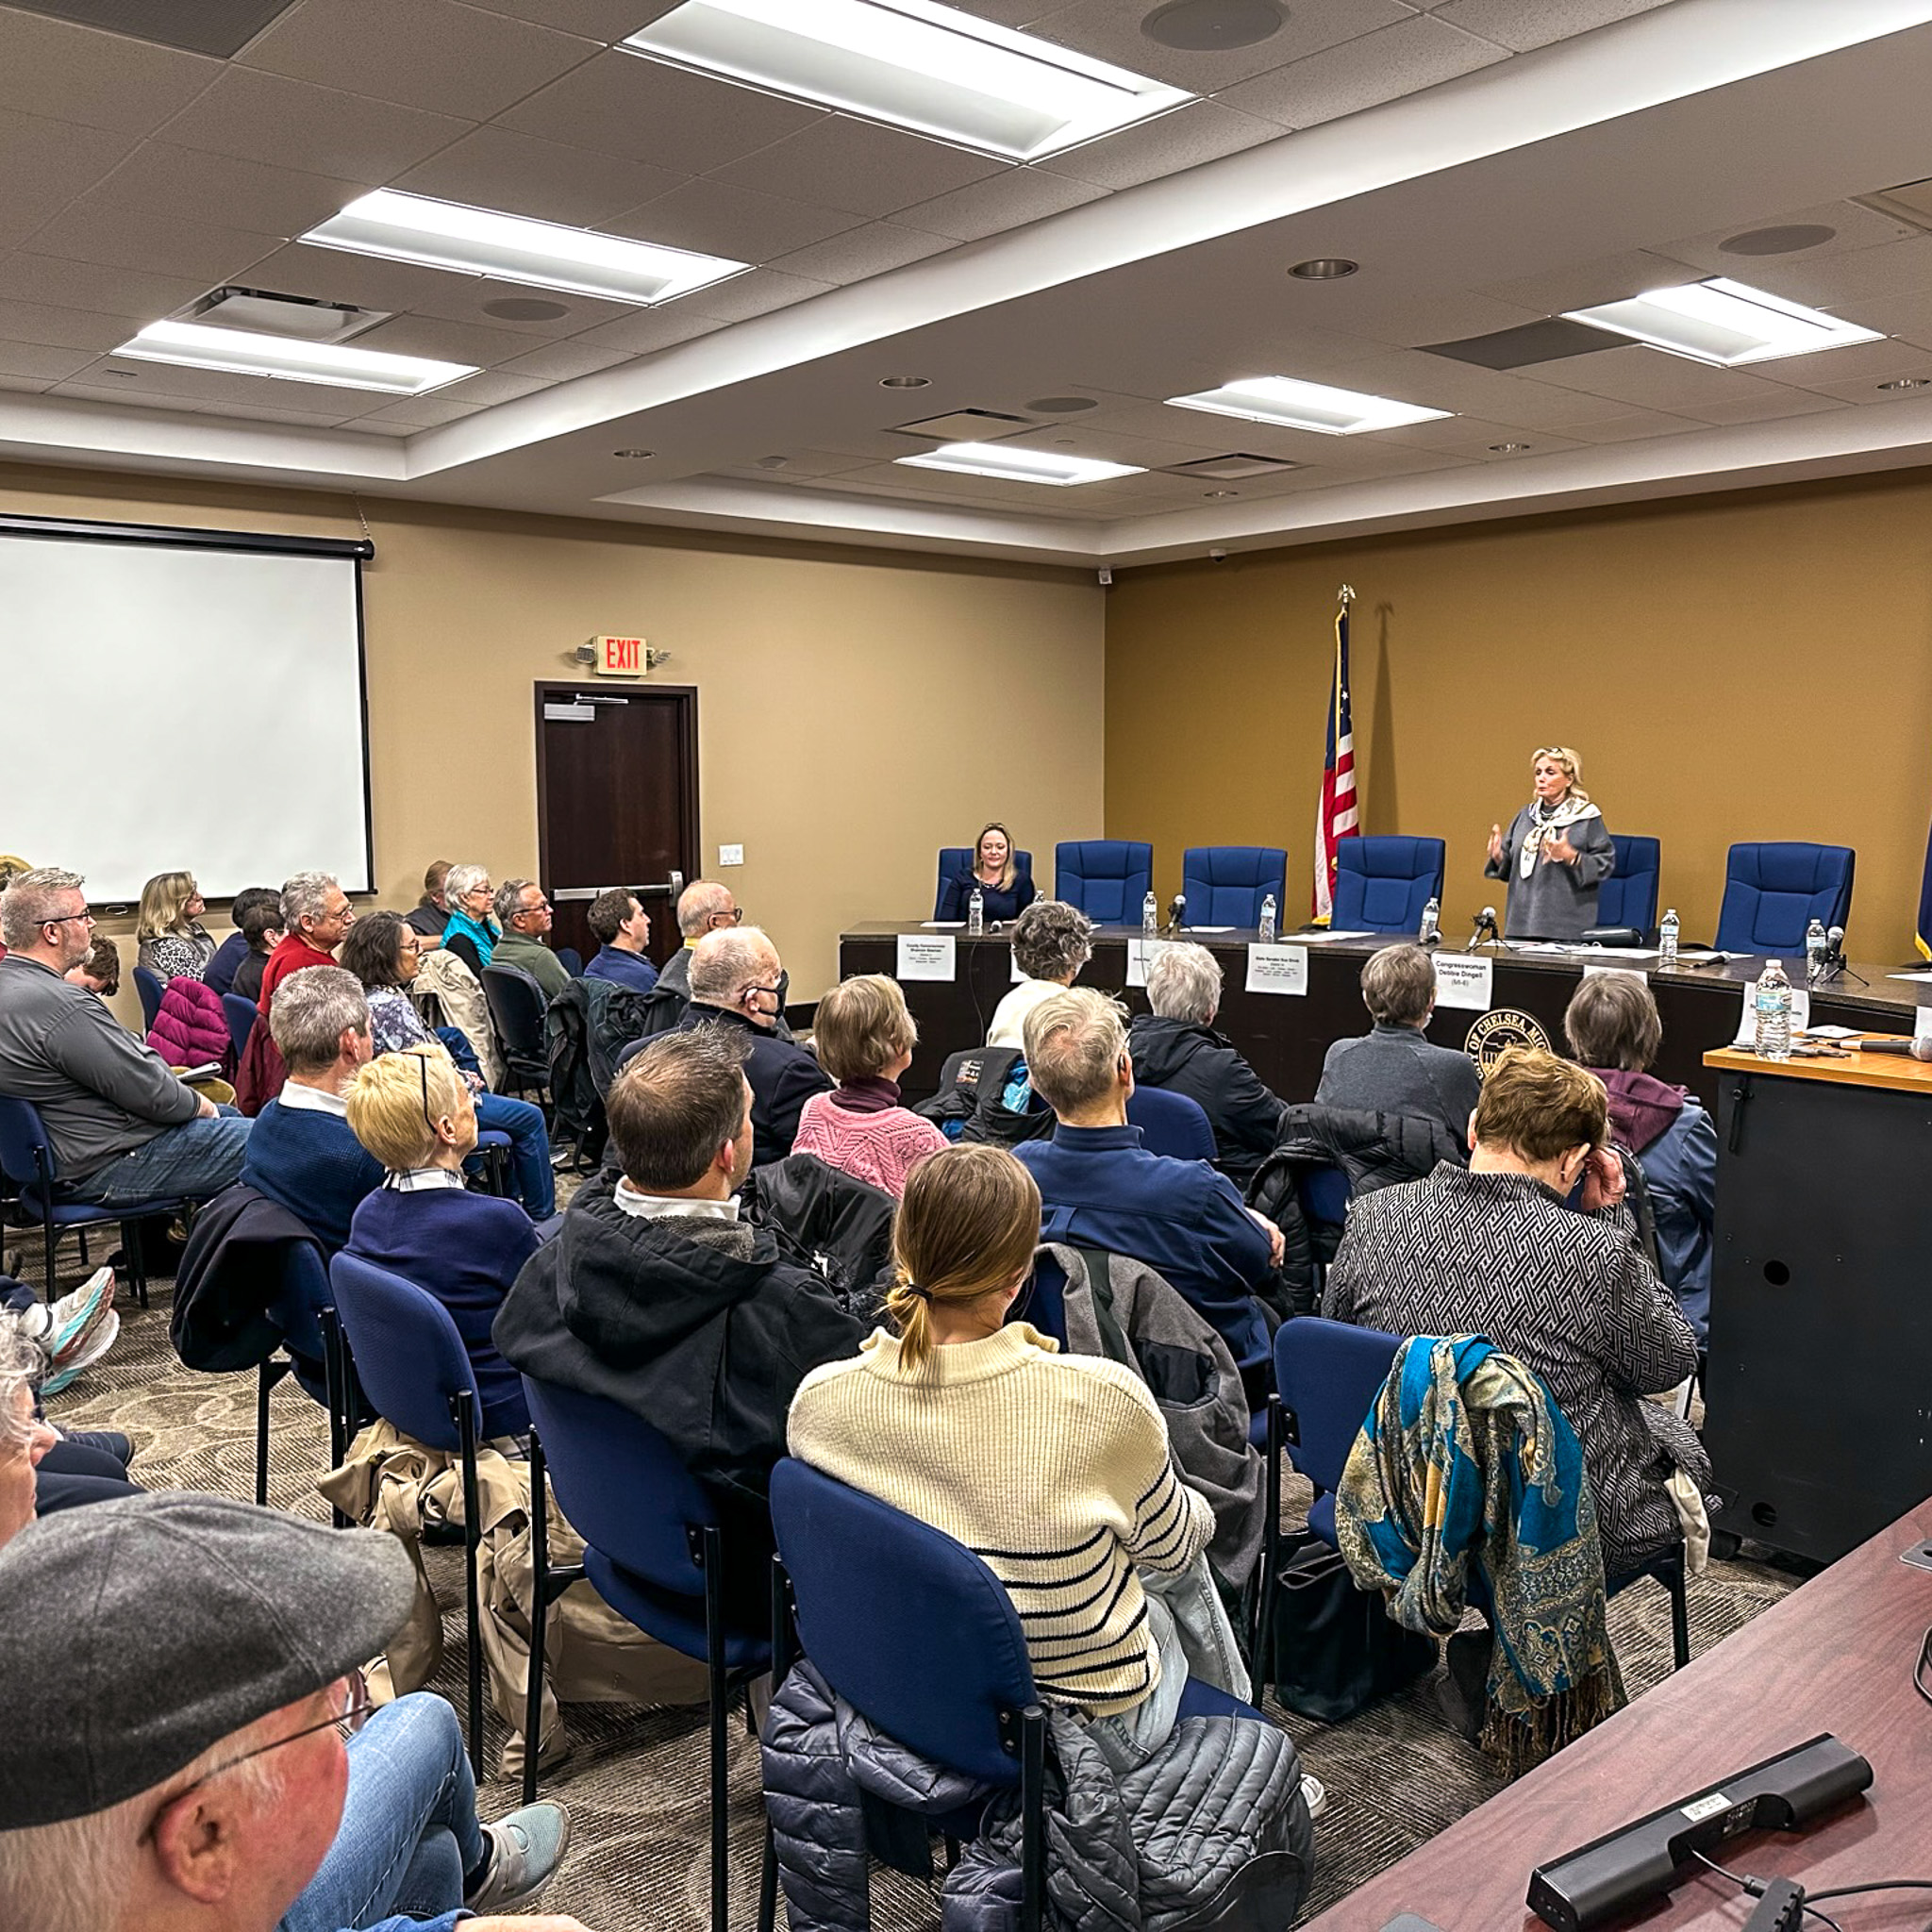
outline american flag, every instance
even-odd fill
[[[1336,653],[1328,715],[1324,776],[1315,831],[1313,920],[1319,924],[1331,921],[1339,840],[1358,835],[1357,805],[1354,767],[1348,646],[1348,602],[1345,596],[1336,618]]]

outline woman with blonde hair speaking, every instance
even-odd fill
[[[1580,755],[1566,745],[1538,747],[1532,758],[1533,798],[1513,818],[1507,833],[1492,824],[1485,874],[1508,883],[1505,931],[1507,939],[1575,943],[1597,921],[1598,888],[1614,870],[1615,851],[1599,809],[1580,784]]]

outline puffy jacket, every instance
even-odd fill
[[[444,946],[423,953],[412,991],[435,993],[444,1024],[459,1028],[470,1041],[487,1084],[494,1091],[504,1091],[506,1070],[479,980],[458,956]]]
[[[748,1173],[740,1196],[743,1218],[771,1230],[795,1259],[825,1279],[839,1304],[862,1322],[874,1321],[879,1313],[892,1265],[891,1241],[897,1202],[890,1195],[808,1154],[796,1154]]]
[[[1128,1041],[1137,1084],[1175,1092],[1198,1102],[1215,1135],[1217,1166],[1242,1176],[1251,1172],[1277,1142],[1285,1104],[1262,1083],[1248,1062],[1229,1040],[1208,1025],[1147,1013],[1134,1018]]]
[[[221,1066],[224,1077],[233,1076],[237,1058],[221,997],[204,982],[180,975],[168,984],[146,1042],[170,1067],[190,1068],[214,1061]]]

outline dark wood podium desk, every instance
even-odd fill
[[[1811,1890],[1892,1877],[1932,1878],[1932,1708],[1913,1691],[1910,1676],[1932,1615],[1932,1574],[1899,1562],[1898,1553],[1932,1533],[1932,1503],[1924,1503],[1648,1693],[1310,1923],[1308,1932],[1374,1932],[1408,1911],[1449,1932],[1542,1927],[1524,1904],[1530,1869],[1818,1734],[1829,1732],[1872,1762],[1874,1782],[1864,1795],[1801,1832],[1750,1834],[1733,1840],[1718,1859],[1733,1870],[1790,1877]],[[1650,1911],[1620,1923],[1645,1927],[1737,1932],[1748,1914],[1738,1889],[1708,1874],[1686,1881]],[[1932,1892],[1879,1892],[1822,1905],[1849,1932],[1905,1932],[1932,1924]]]

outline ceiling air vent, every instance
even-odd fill
[[[1908,224],[1921,230],[1932,232],[1932,177],[1897,185],[1865,195],[1851,197],[1856,204]]]
[[[292,4],[292,0],[8,0],[8,4],[22,10],[186,51],[226,59],[236,54]]]
[[[1205,458],[1178,464],[1159,466],[1165,474],[1219,480],[1238,479],[1293,470],[1302,465],[1283,459],[1244,453]]]
[[[1558,318],[1553,318],[1478,337],[1421,346],[1423,352],[1494,370],[1507,370],[1621,346],[1617,339],[1585,325]]]
[[[944,442],[981,442],[998,440],[1036,426],[1025,418],[1004,413],[970,408],[894,426],[894,432]]]
[[[387,320],[391,312],[225,285],[200,299],[181,320],[286,337],[311,342],[341,342]]]

